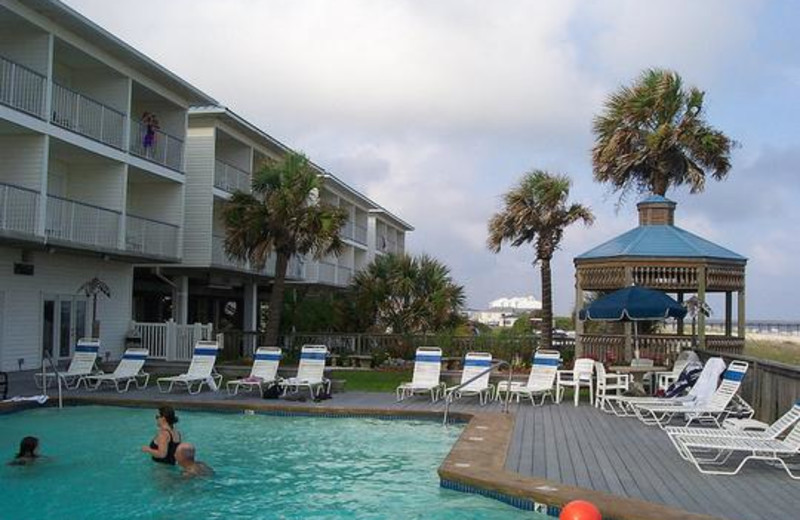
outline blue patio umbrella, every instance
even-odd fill
[[[687,309],[662,291],[632,286],[621,289],[597,299],[580,311],[579,316],[581,320],[604,321],[634,321],[634,333],[636,348],[636,357],[639,358],[639,353],[636,321],[655,320],[663,320],[669,318],[682,319],[687,313]]]

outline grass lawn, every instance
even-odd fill
[[[397,386],[403,382],[411,381],[412,371],[332,371],[328,377],[331,379],[341,379],[346,380],[345,391],[380,392],[394,392]]]
[[[755,340],[747,339],[744,352],[744,355],[762,359],[767,359],[793,365],[800,365],[800,343],[785,341],[763,340]]]

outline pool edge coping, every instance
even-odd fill
[[[465,422],[466,426],[438,469],[441,487],[458,491],[478,494],[502,501],[520,509],[535,511],[557,517],[562,507],[573,500],[587,500],[596,505],[605,520],[724,520],[722,518],[691,512],[661,504],[568,485],[542,478],[525,476],[505,469],[509,449],[513,436],[516,415],[493,412],[450,412],[451,419]],[[441,417],[440,411],[380,408],[318,407],[313,406],[196,400],[192,401],[168,401],[178,410],[225,412],[248,411],[291,415],[367,417],[429,420]],[[139,408],[157,407],[166,401],[156,399],[119,399],[112,396],[66,396],[63,401],[66,406],[99,405]],[[33,402],[0,403],[0,415],[37,408],[58,406],[52,400],[43,405]]]

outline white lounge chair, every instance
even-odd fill
[[[257,388],[263,397],[265,389],[277,383],[278,381],[277,373],[281,356],[281,349],[276,347],[260,347],[255,351],[254,359],[250,374],[248,377],[227,382],[227,388],[229,395],[237,395],[240,388],[245,387],[249,392]]]
[[[558,370],[556,375],[557,395],[557,403],[561,402],[566,388],[571,387],[574,391],[574,405],[578,406],[580,391],[580,387],[587,387],[589,391],[590,404],[594,402],[593,389],[593,382],[594,360],[587,358],[575,359],[573,370]]]
[[[636,416],[636,405],[670,405],[682,403],[692,403],[702,399],[706,396],[710,397],[717,388],[720,375],[725,371],[726,366],[722,358],[711,358],[705,364],[696,382],[687,395],[671,397],[662,397],[620,396],[614,395],[606,396],[606,403],[617,416],[623,417]]]
[[[538,406],[543,405],[547,395],[554,401],[553,389],[555,384],[557,370],[561,360],[559,352],[554,350],[537,350],[534,355],[527,383],[512,382],[509,388],[508,381],[499,381],[496,386],[495,399],[500,400],[503,393],[509,393],[519,401],[522,396],[530,399],[532,404],[536,406],[535,397],[541,395],[541,400]]]
[[[141,389],[146,387],[149,381],[149,374],[143,371],[144,364],[149,354],[149,350],[142,348],[131,348],[126,350],[113,373],[109,374],[102,373],[85,376],[81,378],[87,389],[93,390],[97,390],[105,383],[113,384],[116,389],[119,393],[127,392],[131,384],[135,384],[137,388]],[[120,386],[124,383],[124,387]]]
[[[297,375],[291,378],[281,380],[278,384],[283,388],[283,395],[285,395],[291,390],[297,392],[302,388],[308,388],[312,399],[318,395],[320,390],[325,386],[327,392],[330,393],[330,381],[324,377],[324,370],[328,351],[326,345],[304,345],[301,350],[301,355]]]
[[[216,341],[198,341],[195,345],[193,356],[187,372],[176,376],[157,378],[157,384],[161,392],[171,392],[174,385],[185,385],[189,394],[197,394],[201,392],[204,385],[208,385],[212,390],[217,391],[222,381],[222,376],[215,371],[215,364],[219,349]],[[166,391],[162,384],[170,383]]]
[[[698,357],[692,350],[685,350],[679,354],[673,365],[672,370],[668,371],[660,371],[655,373],[656,385],[656,390],[661,390],[666,391],[672,383],[674,383],[679,378],[681,373],[691,361],[699,361]]]
[[[684,415],[687,419],[685,427],[695,421],[711,422],[719,428],[720,423],[730,412],[729,406],[732,402],[735,395],[738,391],[749,366],[747,362],[735,360],[731,362],[724,374],[722,382],[707,403],[697,402],[665,404],[634,404],[636,416],[643,422],[650,425],[656,424],[662,428],[666,427],[671,420],[677,415]]]
[[[59,375],[61,380],[67,389],[76,389],[80,383],[81,378],[95,373],[95,366],[100,346],[100,340],[91,338],[82,338],[77,341],[73,356],[66,372],[60,372]],[[43,381],[43,375],[40,371],[34,374],[34,380],[37,387],[42,388],[46,388],[49,384],[51,379],[55,380],[56,373],[52,372],[45,372]]]
[[[453,394],[453,398],[458,399],[465,396],[479,395],[480,404],[484,405],[493,388],[490,383],[490,379],[492,362],[492,354],[483,352],[470,352],[466,354],[460,384],[445,390],[445,396]],[[457,390],[458,386],[466,384]],[[470,380],[477,377],[472,382]]]
[[[800,401],[797,401],[791,409],[771,424],[750,420],[726,420],[723,429],[688,427],[668,427],[664,429],[669,436],[673,444],[684,459],[690,459],[684,444],[695,437],[743,438],[767,440],[776,439],[800,419]]]
[[[792,479],[800,480],[800,475],[793,473],[786,463],[786,458],[795,457],[800,454],[800,422],[796,422],[784,440],[744,437],[693,436],[682,439],[682,447],[688,459],[701,473],[717,475],[736,475],[748,461],[753,460],[773,461],[782,466]],[[732,469],[723,468],[734,454],[741,454],[745,457]]]
[[[438,400],[440,391],[444,390],[444,384],[440,381],[442,354],[442,349],[435,347],[419,347],[416,351],[414,369],[411,382],[406,382],[399,385],[396,390],[397,400],[400,401],[417,393],[430,393],[432,403]]]
[[[601,362],[597,361],[595,364],[595,370],[597,374],[596,390],[595,407],[599,408],[605,411],[613,412],[613,406],[609,404],[610,409],[606,409],[609,392],[613,392],[617,395],[624,391],[629,391],[631,379],[629,374],[607,373],[604,366]]]

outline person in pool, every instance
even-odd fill
[[[19,451],[13,460],[8,463],[10,465],[17,466],[21,466],[33,464],[36,460],[41,458],[37,452],[39,444],[38,438],[31,436],[26,436],[21,440]]]
[[[178,420],[173,408],[169,406],[163,406],[158,409],[156,416],[158,428],[157,434],[150,444],[141,448],[142,452],[150,454],[154,462],[175,465],[176,461],[175,454],[178,447],[181,442],[181,434],[174,427]]]
[[[176,453],[176,460],[178,465],[182,470],[183,477],[213,476],[214,472],[212,468],[203,462],[195,460],[196,450],[194,445],[189,443],[181,443],[178,447]]]

